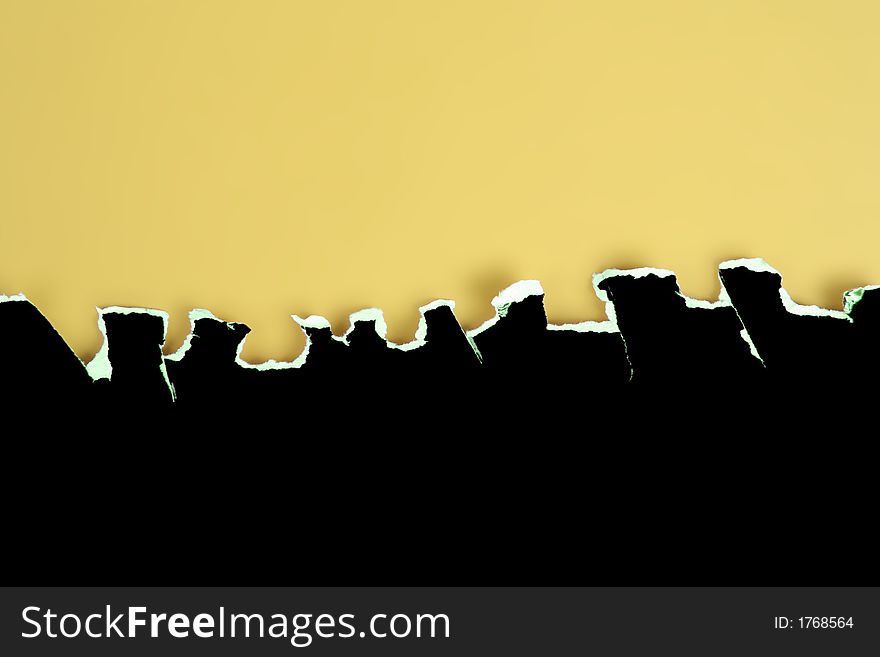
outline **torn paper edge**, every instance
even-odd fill
[[[390,348],[406,352],[414,350],[424,346],[427,342],[427,327],[426,313],[439,308],[444,307],[449,308],[453,315],[456,304],[453,300],[445,299],[438,299],[419,307],[418,311],[420,315],[418,325],[413,340],[406,343],[398,344],[386,341]],[[477,358],[481,360],[481,355],[473,342],[467,338],[466,333],[459,324],[459,328],[465,336],[469,344],[474,351]]]
[[[595,293],[605,305],[607,320],[559,324],[547,323],[547,330],[586,333],[620,333],[626,352],[626,342],[619,330],[615,309],[604,290],[599,289],[599,283],[612,276],[627,276],[638,278],[653,274],[661,277],[676,276],[672,270],[649,267],[628,269],[609,269],[593,274],[592,282]],[[454,311],[455,301],[440,298],[419,308],[420,318],[414,340],[399,345],[387,340],[387,326],[382,309],[370,308],[357,311],[349,316],[350,325],[343,337],[332,335],[333,339],[348,344],[348,337],[357,321],[372,321],[378,334],[390,348],[406,351],[417,349],[425,344],[427,331],[426,312],[445,305]],[[545,291],[538,280],[527,279],[516,282],[500,291],[491,301],[496,313],[477,328],[462,331],[481,363],[482,358],[474,338],[496,324],[505,316],[511,304],[523,301],[531,296],[543,296]],[[160,317],[163,322],[163,343],[167,333],[168,313],[160,310],[134,307],[111,306],[97,309],[98,314],[98,327],[103,339],[101,348],[85,366],[92,380],[112,379],[112,368],[108,355],[108,342],[103,313],[142,313]],[[291,315],[306,335],[306,343],[302,352],[291,362],[270,360],[256,364],[242,360],[241,354],[246,336],[238,343],[235,362],[244,369],[271,370],[299,368],[306,362],[311,341],[306,328],[331,328],[330,323],[325,317],[314,315],[304,318]],[[880,288],[877,284],[852,289],[843,293],[844,310],[840,311],[796,303],[784,288],[780,287],[780,297],[785,308],[794,315],[828,317],[853,321],[849,314],[866,291]],[[175,393],[164,366],[164,360],[180,361],[190,348],[196,321],[205,318],[223,322],[232,329],[237,323],[220,319],[206,309],[194,309],[189,313],[190,330],[180,348],[172,354],[163,355],[162,370],[164,379],[174,397]],[[732,306],[743,328],[740,334],[754,356],[763,362],[721,280],[721,290],[717,302],[688,297],[678,290],[677,294],[683,298],[687,307],[709,309]],[[782,279],[781,273],[761,258],[741,258],[722,262],[718,267],[719,279],[721,270],[743,267],[752,271],[776,274]],[[0,294],[0,302],[30,301],[22,292],[12,295]]]
[[[192,309],[188,314],[190,325],[190,330],[181,346],[173,353],[165,356],[166,360],[177,362],[181,361],[190,349],[193,337],[196,337],[195,328],[197,321],[203,319],[211,319],[226,324],[230,330],[234,330],[236,323],[223,320],[214,315],[211,311],[204,309]]]
[[[244,347],[246,337],[239,342],[236,352],[235,362],[242,368],[259,371],[272,371],[294,369],[299,369],[306,363],[311,345],[311,338],[307,329],[332,329],[330,322],[324,316],[313,315],[303,318],[295,314],[290,317],[299,325],[305,336],[305,345],[301,353],[292,361],[278,361],[271,359],[261,363],[255,364],[250,363],[241,358],[241,353]],[[331,334],[332,340],[344,342],[342,338]]]
[[[375,331],[389,346],[393,345],[387,339],[387,325],[385,320],[383,310],[373,307],[357,311],[349,315],[349,327],[341,338],[348,346],[349,342],[349,337],[354,330],[356,323],[360,322],[373,323]]]
[[[588,320],[576,323],[554,324],[547,323],[547,330],[552,331],[571,331],[581,333],[614,333],[618,332],[617,324],[609,320],[593,321],[595,320]]]
[[[377,335],[383,340],[388,348],[406,352],[412,351],[421,347],[427,343],[427,327],[426,313],[445,306],[451,310],[454,317],[455,301],[447,299],[437,299],[418,308],[420,316],[414,339],[405,343],[396,343],[387,339],[387,324],[382,310],[378,308],[368,308],[357,311],[349,315],[349,327],[341,339],[350,346],[349,338],[354,329],[357,322],[372,322]],[[473,342],[458,324],[460,328],[474,351],[478,359],[482,360],[481,354]]]
[[[618,331],[616,312],[613,302],[609,299],[607,293],[599,287],[600,283],[609,278],[623,276],[629,276],[633,278],[641,278],[649,275],[653,275],[663,278],[670,277],[674,278],[676,287],[676,294],[683,299],[687,308],[710,310],[729,307],[733,309],[741,328],[739,334],[741,338],[747,345],[752,356],[759,360],[762,366],[766,366],[747,330],[743,321],[732,302],[719,275],[720,289],[719,298],[714,301],[699,299],[687,296],[682,291],[674,271],[667,269],[647,267],[629,269],[608,269],[593,276],[593,285],[596,293],[606,306],[606,313]],[[626,340],[621,331],[621,335],[626,352]]]
[[[182,344],[174,353],[164,356],[166,360],[180,362],[191,347],[193,337],[195,337],[195,323],[201,319],[211,319],[226,324],[230,330],[240,323],[227,321],[220,318],[207,309],[193,309],[188,314],[190,322],[190,330]],[[242,368],[262,371],[271,370],[289,369],[295,367],[300,367],[305,360],[304,354],[300,354],[294,361],[288,362],[271,359],[260,363],[251,363],[240,358],[247,336],[243,336],[236,349],[235,363]],[[322,323],[316,320],[324,318],[312,317],[301,321],[307,324],[312,323],[317,327]],[[306,345],[303,353],[307,352],[309,345],[309,337],[306,332]],[[292,315],[293,320],[302,320],[296,316]],[[325,320],[327,328],[330,324]]]
[[[780,284],[779,294],[784,308],[791,314],[800,316],[827,317],[852,322],[852,318],[844,311],[835,310],[824,308],[814,305],[803,305],[794,301],[786,289]],[[718,267],[720,278],[720,272],[725,269],[743,268],[760,273],[769,273],[777,275],[782,282],[784,276],[762,258],[741,258],[722,262]]]
[[[865,293],[869,291],[880,289],[880,285],[867,285],[848,290],[843,293],[843,300],[844,312],[850,316],[855,307],[862,299]]]
[[[388,343],[391,347],[404,352],[420,348],[426,344],[427,332],[427,321],[425,316],[427,312],[443,307],[448,307],[454,314],[455,304],[454,300],[438,299],[422,306],[418,308],[420,315],[418,324],[413,341],[407,343],[399,344]],[[467,340],[476,353],[479,359],[479,354],[472,342]]]
[[[490,301],[495,310],[495,315],[476,328],[465,331],[467,337],[472,340],[499,322],[506,315],[511,304],[521,302],[532,296],[544,297],[544,290],[538,280],[530,279],[516,282],[503,289]]]
[[[101,379],[112,380],[112,365],[109,358],[109,343],[104,318],[105,314],[143,314],[161,318],[163,327],[162,332],[162,342],[159,346],[160,356],[160,371],[172,397],[172,401],[176,399],[176,392],[165,367],[165,357],[161,350],[167,334],[169,316],[167,312],[160,310],[136,307],[109,306],[103,308],[95,307],[98,314],[98,327],[103,339],[101,347],[95,355],[86,366],[86,371],[95,382]]]
[[[599,287],[600,283],[609,278],[623,276],[627,276],[633,278],[642,278],[652,274],[662,278],[671,276],[675,278],[675,274],[671,270],[647,267],[625,269],[610,268],[593,274],[592,281],[594,292],[605,305],[607,320],[611,322],[619,332],[616,311],[613,303],[609,298],[606,291]]]
[[[532,296],[544,297],[545,293],[541,283],[537,280],[531,279],[516,282],[502,290],[490,301],[495,310],[495,316],[485,321],[479,326],[465,332],[469,339],[475,338],[499,322],[507,313],[512,304],[521,302]],[[591,320],[575,323],[553,324],[548,322],[546,330],[557,331],[571,331],[583,333],[592,332],[617,332],[617,324],[610,315],[606,320],[595,321]]]
[[[420,317],[414,340],[403,344],[397,344],[387,339],[387,326],[382,309],[370,308],[359,310],[349,315],[349,327],[343,336],[332,336],[334,340],[349,344],[349,337],[358,322],[372,322],[377,333],[385,342],[388,347],[402,351],[410,351],[426,344],[427,328],[426,313],[437,308],[445,306],[454,311],[455,302],[447,299],[439,299],[419,307]],[[299,368],[307,361],[311,340],[306,329],[310,328],[321,329],[331,329],[331,324],[325,317],[314,315],[304,318],[295,315],[291,315],[306,335],[306,343],[302,352],[292,361],[278,361],[271,359],[261,363],[250,363],[241,358],[241,353],[244,347],[245,335],[237,347],[235,363],[242,367],[261,371]],[[206,309],[195,309],[189,312],[190,331],[179,349],[172,354],[166,356],[167,360],[180,361],[189,349],[195,333],[195,322],[200,319],[212,319],[226,324],[231,330],[237,323],[222,320]],[[469,341],[478,353],[474,344]]]
[[[592,281],[594,292],[604,304],[608,320],[619,334],[624,350],[624,354],[629,370],[629,381],[633,380],[635,369],[629,355],[629,348],[625,337],[619,327],[617,320],[616,310],[606,291],[599,287],[600,283],[611,277],[624,276],[639,278],[653,274],[661,277],[674,276],[671,270],[646,267],[625,270],[610,268],[593,274]]]
[[[744,321],[735,305],[731,302],[729,294],[725,288],[721,272],[726,269],[744,268],[759,273],[769,273],[778,276],[780,280],[780,287],[779,292],[781,301],[785,310],[791,314],[799,316],[826,317],[837,319],[843,319],[851,323],[850,311],[868,288],[858,288],[844,292],[843,297],[844,311],[838,311],[824,308],[814,305],[801,305],[794,301],[788,292],[782,285],[783,275],[762,258],[740,258],[721,262],[718,267],[718,275],[721,286],[720,299],[725,299],[734,309],[743,328],[741,334],[748,344],[754,356],[760,360],[763,366],[767,367],[748,333]],[[862,290],[858,295],[858,299],[853,300],[858,290]]]

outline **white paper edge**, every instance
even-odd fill
[[[169,315],[165,311],[153,309],[134,307],[110,306],[104,308],[96,307],[98,315],[98,327],[103,339],[99,350],[86,366],[87,372],[95,382],[101,379],[112,380],[112,365],[109,358],[109,347],[104,314],[143,314],[161,318],[163,326],[163,342],[159,346],[161,359],[160,364],[160,371],[172,397],[172,400],[176,399],[176,392],[168,376],[165,366],[165,358],[161,351],[167,332]]]
[[[741,318],[732,303],[725,289],[722,281],[718,300],[711,301],[689,297],[681,292],[676,275],[672,270],[647,267],[624,270],[618,269],[608,269],[593,276],[593,286],[600,299],[605,302],[607,315],[614,323],[617,331],[616,313],[613,303],[609,300],[606,292],[599,288],[599,284],[608,278],[620,276],[629,276],[637,279],[651,274],[661,277],[674,277],[676,284],[676,294],[684,300],[686,307],[711,310],[717,308],[732,307],[741,325],[740,336],[747,345],[752,356],[759,360],[764,367],[765,365]],[[626,350],[626,341],[621,331],[621,335]]]
[[[244,347],[246,336],[238,345],[235,362],[240,366],[246,369],[261,371],[277,370],[298,369],[304,365],[307,359],[311,344],[311,339],[306,329],[331,329],[331,323],[324,316],[313,315],[303,318],[297,315],[291,315],[291,317],[303,331],[306,341],[302,352],[292,361],[278,361],[271,359],[258,364],[249,363],[241,358],[241,353]],[[340,337],[333,335],[332,339],[338,341],[345,341]]]
[[[843,298],[844,312],[848,315],[850,315],[855,307],[862,299],[865,292],[872,290],[880,289],[880,285],[867,285],[848,290],[843,293]]]
[[[234,329],[236,323],[223,321],[217,317],[211,312],[205,309],[192,309],[188,314],[190,322],[190,330],[184,340],[183,344],[173,353],[165,356],[166,360],[178,362],[182,360],[190,348],[192,339],[195,335],[195,325],[197,320],[204,319],[211,319],[226,324],[230,330]]]
[[[784,307],[789,313],[800,316],[827,317],[845,320],[852,323],[852,318],[844,311],[828,309],[813,305],[802,305],[794,301],[784,287],[780,287],[780,297]],[[752,271],[776,274],[782,279],[782,274],[761,258],[741,258],[722,262],[719,266],[719,272],[724,269],[744,268]]]

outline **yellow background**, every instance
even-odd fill
[[[488,301],[500,288],[523,277],[543,280],[550,319],[559,322],[603,318],[589,275],[606,267],[659,266],[676,270],[685,293],[709,299],[717,295],[716,265],[726,258],[760,255],[781,270],[796,301],[839,307],[843,288],[880,281],[878,175],[880,171],[880,3],[875,1],[737,0],[680,1],[444,0],[0,0],[0,293],[26,292],[84,358],[98,349],[95,305],[134,305],[171,311],[170,351],[178,346],[189,328],[185,312],[197,306],[252,326],[244,356],[253,361],[296,356],[303,341],[289,314],[324,314],[341,333],[351,311],[374,305],[385,309],[392,340],[412,339],[419,305],[440,297],[457,299],[459,318],[470,328],[493,314]]]

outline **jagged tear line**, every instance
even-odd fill
[[[507,313],[512,304],[523,301],[532,296],[539,296],[543,300],[545,293],[541,284],[538,280],[531,279],[519,281],[503,289],[490,301],[495,310],[495,316],[485,321],[477,328],[465,331],[465,335],[477,355],[479,362],[483,364],[483,359],[475,341],[476,337],[499,322]],[[620,333],[616,323],[609,314],[608,319],[601,321],[589,320],[577,323],[555,324],[547,322],[546,331],[569,331],[581,333]],[[630,365],[630,379],[632,376],[632,369]]]
[[[166,360],[181,362],[192,345],[192,338],[197,337],[196,330],[196,322],[201,319],[210,319],[225,324],[229,330],[234,330],[240,323],[227,321],[219,318],[207,309],[193,309],[188,314],[190,322],[190,330],[180,348],[172,354],[165,356]],[[302,366],[308,351],[310,340],[308,334],[304,331],[306,339],[306,345],[303,353],[291,362],[281,362],[271,359],[262,363],[253,364],[242,359],[241,355],[247,335],[243,336],[237,344],[235,362],[239,367],[261,371],[277,369],[288,369]],[[293,320],[307,321],[292,315]]]
[[[218,318],[211,311],[204,309],[192,309],[188,314],[190,325],[190,331],[185,338],[183,343],[174,353],[164,356],[165,360],[169,360],[175,362],[181,361],[190,348],[194,337],[198,337],[195,331],[196,322],[201,319],[211,319],[226,324],[227,328],[231,330],[235,330],[236,322],[227,322]]]
[[[717,308],[732,307],[742,328],[739,335],[746,343],[752,356],[758,359],[762,366],[766,366],[751,338],[737,310],[733,304],[719,276],[721,287],[718,300],[711,301],[689,297],[682,292],[675,274],[672,270],[646,267],[628,270],[612,269],[605,270],[600,274],[594,275],[594,286],[601,299],[602,294],[597,284],[608,278],[619,276],[629,276],[638,278],[653,274],[659,277],[674,277],[676,287],[676,294],[684,300],[686,307],[711,310]],[[613,309],[613,302],[610,309],[606,309],[610,317],[613,311],[616,322],[616,313]]]
[[[801,316],[826,317],[845,320],[850,323],[854,322],[850,314],[866,290],[878,286],[868,286],[844,292],[843,297],[844,311],[839,311],[823,308],[813,305],[801,305],[794,301],[788,292],[782,285],[783,275],[762,258],[741,258],[725,261],[719,264],[718,270],[721,283],[721,291],[735,311],[743,328],[741,334],[748,343],[753,355],[759,359],[766,369],[766,364],[760,355],[746,328],[743,320],[735,306],[732,302],[724,286],[720,273],[724,269],[744,268],[759,273],[770,273],[778,276],[780,280],[780,286],[779,293],[784,309],[791,314]]]
[[[238,344],[235,361],[238,366],[247,369],[259,371],[273,371],[293,369],[300,369],[306,362],[312,342],[308,329],[330,328],[330,322],[324,317],[313,315],[303,318],[297,315],[290,315],[301,329],[305,337],[305,345],[302,352],[292,361],[278,361],[271,359],[258,364],[253,364],[246,361],[240,356],[245,344],[247,335]],[[333,339],[339,339],[335,335]]]
[[[349,337],[354,330],[357,322],[372,322],[376,333],[386,344],[388,348],[406,352],[420,348],[427,343],[427,326],[426,313],[441,307],[448,307],[454,316],[455,301],[446,299],[438,299],[418,308],[420,315],[418,326],[413,340],[401,344],[393,342],[387,339],[387,324],[384,318],[384,313],[381,309],[373,307],[360,310],[349,315],[349,327],[341,339],[350,347]],[[479,361],[482,363],[482,356],[474,342],[455,319]]]
[[[403,351],[410,351],[418,349],[427,344],[427,332],[428,328],[427,324],[426,313],[441,307],[448,307],[454,318],[455,316],[454,310],[456,305],[453,300],[443,299],[439,299],[419,307],[420,317],[413,341],[397,345],[388,341],[390,347]],[[469,339],[468,342],[474,350],[476,357],[481,361],[481,356],[478,349]],[[465,331],[461,327],[456,318],[455,318],[462,333],[466,335]]]
[[[272,359],[259,363],[251,363],[244,360],[241,355],[248,335],[243,336],[237,344],[235,362],[241,368],[260,371],[276,370],[299,369],[306,363],[312,342],[308,329],[330,329],[331,325],[328,319],[321,316],[313,315],[303,318],[297,315],[290,315],[302,331],[305,337],[305,345],[301,353],[291,361],[277,361]],[[238,323],[222,320],[206,309],[194,309],[189,313],[190,323],[190,331],[180,348],[173,354],[165,357],[169,360],[181,361],[191,346],[192,338],[196,336],[195,329],[195,324],[198,319],[212,319],[225,324],[232,331]],[[332,339],[347,343],[346,339],[333,335]]]
[[[784,307],[791,314],[802,316],[825,317],[840,319],[852,322],[851,316],[844,311],[828,309],[813,305],[803,305],[794,301],[786,289],[780,284],[779,295]],[[781,282],[783,278],[781,273],[761,258],[742,258],[722,262],[719,266],[719,276],[722,269],[732,269],[740,267],[759,273],[769,273],[779,276]]]
[[[608,321],[612,323],[619,334],[624,347],[624,352],[630,371],[629,381],[633,381],[634,373],[634,367],[629,355],[629,349],[624,335],[618,326],[616,311],[613,301],[607,293],[599,287],[600,283],[609,278],[621,276],[628,276],[632,278],[640,278],[650,275],[655,275],[661,277],[676,276],[671,270],[657,268],[644,267],[625,270],[610,268],[593,275],[592,282],[594,290],[599,299],[605,303],[606,313]]]
[[[182,361],[192,345],[193,338],[198,336],[196,332],[196,321],[203,319],[210,319],[226,325],[229,330],[234,330],[236,326],[241,324],[220,319],[210,311],[206,309],[197,308],[189,311],[188,316],[190,323],[190,330],[180,347],[174,353],[164,356],[165,360],[176,362]],[[291,366],[287,363],[278,363],[272,360],[259,364],[252,364],[245,361],[240,358],[246,336],[243,336],[237,345],[235,362],[238,366],[254,369],[272,369],[278,366]]]
[[[169,315],[164,311],[153,309],[134,307],[111,306],[103,308],[95,307],[98,314],[98,327],[103,339],[102,346],[92,359],[86,366],[86,370],[94,382],[100,379],[112,380],[112,364],[109,358],[109,343],[104,318],[104,314],[144,314],[161,318],[163,327],[162,342],[159,346],[160,362],[159,366],[163,379],[167,385],[173,401],[177,398],[176,391],[168,375],[165,365],[165,355],[161,352],[166,339]]]
[[[567,324],[547,324],[547,331],[604,332],[619,333],[632,378],[634,373],[625,338],[619,328],[613,301],[597,285],[608,277],[619,275],[640,277],[652,274],[660,276],[676,276],[671,270],[645,267],[627,270],[609,269],[592,275],[593,288],[599,299],[605,303],[607,319],[602,321],[589,321]],[[103,339],[101,348],[87,364],[71,348],[71,353],[80,361],[93,381],[105,378],[111,380],[112,370],[108,353],[109,347],[103,313],[143,313],[160,317],[163,322],[163,347],[167,333],[168,315],[165,311],[145,308],[111,306],[97,309],[98,315],[98,327]],[[511,304],[535,295],[543,297],[545,293],[538,280],[523,280],[510,285],[493,298],[492,303],[496,311],[495,316],[473,330],[462,330],[481,365],[484,360],[473,338],[495,324],[506,315]],[[390,348],[408,351],[424,346],[427,327],[424,313],[445,304],[454,310],[454,301],[441,299],[419,308],[421,316],[415,339],[405,344],[396,344],[387,340],[387,328],[382,311],[376,308],[364,309],[350,315],[350,326],[343,337],[331,336],[335,340],[348,344],[347,338],[357,321],[373,321],[376,330]],[[844,310],[840,311],[796,303],[784,288],[780,287],[780,299],[785,309],[792,314],[803,316],[828,317],[853,322],[851,313],[866,291],[880,288],[877,284],[847,290],[843,295]],[[323,317],[313,315],[304,319],[292,314],[292,316],[306,336],[306,344],[301,354],[291,362],[279,362],[272,359],[258,364],[249,363],[241,358],[246,336],[239,342],[236,352],[236,364],[246,369],[265,370],[299,368],[307,361],[311,340],[308,328],[330,328],[330,322]],[[719,299],[713,302],[690,298],[678,291],[688,307],[709,309],[729,306],[733,308],[742,327],[740,335],[748,345],[751,353],[766,367],[722,281]],[[176,352],[167,356],[163,354],[160,370],[174,400],[176,392],[165,367],[165,359],[179,362],[185,355],[195,334],[195,320],[205,318],[223,322],[206,309],[194,309],[189,313],[191,329],[184,342]],[[742,267],[758,272],[770,272],[782,278],[781,273],[760,258],[744,258],[721,262],[718,269],[727,269]],[[0,294],[0,302],[25,301],[31,303],[23,293],[12,295]],[[232,330],[236,322],[224,322]]]
[[[414,339],[408,343],[398,344],[387,339],[387,327],[382,310],[377,308],[362,309],[349,315],[349,327],[343,336],[331,335],[332,339],[350,346],[349,337],[358,322],[373,322],[375,331],[385,342],[388,347],[402,351],[410,351],[426,345],[427,328],[426,313],[439,307],[448,306],[454,315],[455,301],[440,299],[420,307],[420,320]],[[306,343],[301,353],[292,361],[277,361],[273,359],[257,364],[247,362],[241,356],[246,336],[238,343],[236,354],[236,364],[241,367],[261,371],[301,368],[307,361],[312,341],[308,329],[332,329],[330,322],[323,316],[313,315],[303,318],[296,315],[291,315],[305,335]],[[181,360],[190,347],[192,339],[195,335],[195,323],[197,319],[208,318],[225,323],[232,330],[237,323],[219,319],[209,311],[204,309],[195,309],[190,312],[190,331],[180,349],[165,358],[177,361]],[[476,356],[482,363],[482,357],[472,340],[468,338],[468,342],[474,350]]]
[[[376,332],[389,348],[401,351],[412,351],[426,345],[427,327],[426,313],[443,306],[449,307],[454,316],[455,301],[446,299],[439,299],[419,307],[420,319],[413,341],[400,344],[387,340],[387,327],[382,310],[376,307],[359,310],[349,315],[349,327],[343,336],[332,335],[332,339],[350,346],[349,338],[357,322],[372,322]],[[495,324],[505,316],[510,306],[531,296],[544,296],[544,290],[538,280],[521,280],[503,289],[491,300],[497,314],[475,329],[465,330],[458,325],[479,362],[483,364],[483,357],[474,339],[478,335]],[[306,318],[291,315],[305,334],[306,343],[302,352],[291,362],[280,362],[273,359],[257,364],[249,363],[241,358],[246,336],[239,342],[236,352],[236,364],[244,368],[262,371],[300,368],[307,361],[311,344],[308,329],[331,329],[331,323],[323,316],[313,315]],[[546,330],[605,333],[619,333],[616,323],[610,319],[602,321],[589,321],[567,324],[548,324]],[[231,329],[236,323],[219,319],[206,309],[195,309],[190,312],[190,332],[179,349],[173,354],[166,356],[168,360],[178,361],[182,359],[189,348],[195,332],[196,319],[208,318],[224,322]]]
[[[506,315],[510,306],[514,303],[520,302],[531,296],[544,296],[544,291],[539,281],[531,279],[518,281],[503,289],[490,301],[495,310],[495,315],[484,322],[478,327],[464,332],[472,343],[476,337],[496,324]]]

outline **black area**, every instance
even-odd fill
[[[644,276],[635,277],[623,274],[605,278],[599,285],[614,305],[618,325],[625,339],[627,355],[633,370],[633,385],[700,389],[706,386],[737,387],[760,380],[765,371],[761,362],[751,354],[747,343],[740,334],[742,327],[733,306],[710,308],[688,307],[674,277],[650,273]]]
[[[849,365],[848,378],[855,381],[867,382],[873,378],[880,367],[880,307],[880,288],[872,287],[863,291],[848,313],[853,321],[853,329],[854,337],[843,356]],[[874,396],[874,385],[865,385],[862,390],[861,398]]]
[[[229,323],[210,317],[200,317],[194,322],[189,341],[189,346],[181,360],[165,359],[165,367],[174,388],[177,405],[187,411],[210,414],[220,408],[232,410],[240,402],[241,396],[247,392],[248,384],[247,372],[237,365],[236,358],[239,345],[251,330],[245,324]]]
[[[854,346],[853,323],[844,319],[793,314],[785,308],[780,294],[781,278],[777,273],[755,271],[742,267],[720,270],[720,277],[742,322],[752,339],[766,367],[767,373],[777,385],[784,383],[801,386],[825,386],[846,376],[856,358],[847,352]]]
[[[21,576],[87,581],[265,582],[616,583],[856,583],[876,580],[873,474],[873,380],[877,359],[878,293],[867,288],[845,319],[791,315],[781,303],[778,276],[741,267],[723,269],[720,276],[734,306],[688,307],[672,276],[609,276],[599,285],[613,303],[620,332],[549,328],[541,296],[534,295],[501,309],[496,323],[468,339],[448,305],[425,310],[424,344],[405,350],[388,347],[372,321],[359,321],[343,340],[326,329],[306,328],[309,352],[302,368],[245,369],[235,359],[247,326],[200,317],[182,359],[161,358],[162,318],[142,313],[104,312],[113,377],[94,384],[45,319],[28,302],[0,302],[3,335],[10,345],[1,375],[16,414],[6,428],[9,511],[4,532]],[[744,328],[761,357],[751,354]]]
[[[144,313],[105,312],[101,315],[105,326],[108,357],[112,367],[112,376],[108,379],[98,379],[95,384],[96,413],[108,408],[115,414],[122,412],[144,415],[169,409],[173,398],[166,373],[162,347],[165,337],[165,324],[160,316]]]
[[[8,411],[39,405],[44,401],[46,412],[61,405],[75,408],[89,398],[92,389],[91,380],[84,366],[47,320],[31,302],[24,300],[11,300],[0,303],[0,340],[3,346],[3,355],[0,361],[0,388],[3,392],[3,406]]]
[[[586,399],[604,399],[618,393],[629,380],[631,372],[620,333],[549,330],[542,296],[532,295],[507,307],[498,321],[474,338],[485,368],[484,389],[501,389],[513,404],[538,405],[580,404]]]

